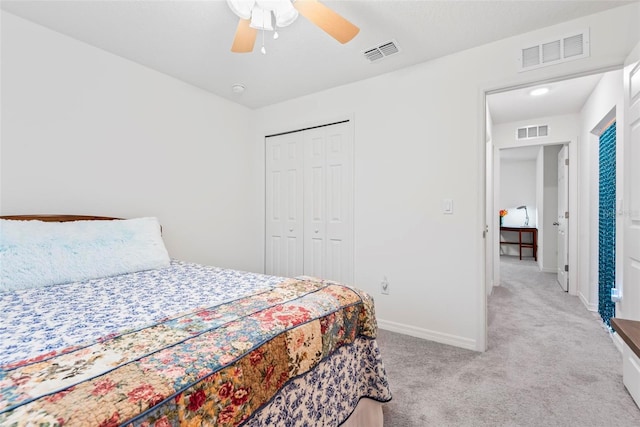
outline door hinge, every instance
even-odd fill
[[[565,159],[565,165],[568,166],[569,164],[569,159],[567,159],[569,158]]]
[[[567,272],[569,271],[569,266],[567,265],[564,266],[564,271]]]
[[[568,219],[569,217],[569,213],[567,210],[565,213],[565,219]]]

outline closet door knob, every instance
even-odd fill
[[[316,229],[314,232],[315,232],[316,234],[320,231]]]
[[[295,230],[293,228],[289,228],[289,231],[292,232]]]

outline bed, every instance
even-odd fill
[[[0,216],[0,425],[95,426],[239,426],[382,426],[382,403],[392,399],[376,339],[377,328],[372,298],[357,288],[311,277],[285,278],[212,267],[170,259],[162,242],[159,223],[154,217],[120,221],[120,218],[65,216]]]

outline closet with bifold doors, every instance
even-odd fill
[[[266,137],[266,178],[265,270],[267,274],[289,277],[304,275],[333,280],[349,284],[353,283],[353,160],[354,155],[352,121],[346,121],[297,131],[283,133]]]

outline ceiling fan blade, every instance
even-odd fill
[[[348,42],[358,34],[359,28],[328,7],[316,0],[296,0],[293,4],[299,13],[330,35],[343,44]]]
[[[237,28],[236,32],[231,49],[232,52],[239,53],[245,53],[252,52],[255,42],[257,34],[257,29],[250,27],[250,19],[240,19]]]

